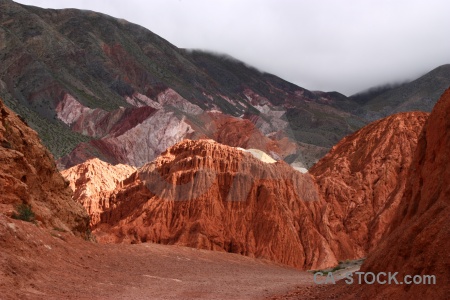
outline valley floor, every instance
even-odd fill
[[[14,220],[0,215],[0,299],[264,299],[286,294],[293,290],[304,289],[306,294],[314,286],[312,274],[269,262],[233,254],[200,250],[184,247],[153,244],[123,245],[105,245],[88,242],[55,229],[51,230],[38,228],[35,224]]]

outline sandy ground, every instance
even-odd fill
[[[0,299],[259,299],[272,298],[276,295],[286,295],[293,291],[314,286],[312,274],[269,262],[233,254],[200,250],[184,247],[153,244],[123,245],[103,245],[89,242],[54,229],[41,229],[30,223],[14,220],[0,215]]]

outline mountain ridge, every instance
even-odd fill
[[[372,120],[387,116],[393,113],[418,110],[431,112],[431,109],[445,91],[450,85],[450,64],[444,64],[430,71],[416,79],[406,83],[400,84],[391,88],[372,98],[366,99],[363,106],[366,112],[361,114],[368,120]],[[349,98],[358,96],[356,95]]]
[[[60,10],[44,9],[16,4],[10,1],[2,1],[0,14],[2,47],[0,54],[5,63],[0,68],[0,94],[9,106],[22,116],[40,133],[44,142],[56,157],[61,159],[59,166],[65,168],[90,158],[97,157],[111,163],[135,163],[123,159],[121,153],[138,150],[123,149],[123,141],[137,140],[135,134],[126,132],[131,123],[158,124],[161,132],[170,123],[190,131],[194,123],[208,112],[215,111],[238,118],[250,120],[265,136],[287,138],[298,144],[296,152],[280,158],[309,168],[332,146],[342,138],[368,123],[364,109],[352,99],[336,92],[312,92],[288,82],[274,75],[262,72],[235,59],[195,50],[180,49],[141,26],[95,12],[70,9]],[[160,141],[150,141],[150,137],[144,137],[152,150],[145,157],[139,158],[139,163],[150,161],[168,147],[190,136],[182,134],[169,142],[169,137],[159,136]],[[66,119],[60,109],[68,97],[76,101],[80,111],[78,120],[72,123]],[[122,110],[141,111],[143,106],[151,106],[160,112],[144,117],[139,111],[140,119],[121,121]],[[112,127],[121,129],[122,137],[118,140],[110,140]],[[198,124],[197,131],[203,132],[204,124]],[[89,128],[104,128],[94,134]],[[161,122],[157,119],[168,114],[166,120]],[[162,143],[165,147],[159,149],[156,143]],[[98,123],[99,116],[105,123]],[[135,152],[134,156],[143,155]]]

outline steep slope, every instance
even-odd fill
[[[450,213],[450,118],[450,89],[447,89],[435,106],[420,134],[416,149],[407,173],[405,189],[397,208],[391,219],[391,228],[387,234],[368,256],[361,268],[360,272],[378,274],[382,272],[394,274],[398,272],[395,278],[398,284],[393,280],[384,284],[356,284],[357,276],[352,276],[355,280],[352,286],[341,281],[334,285],[318,286],[314,289],[300,289],[287,295],[275,299],[414,299],[447,299],[450,292],[450,257],[446,250],[449,246],[450,227],[448,221]],[[404,282],[406,274],[412,277],[407,280],[413,280],[415,275],[422,276],[422,284],[408,284]],[[435,276],[435,284],[432,278],[425,279],[425,275]]]
[[[29,205],[35,214],[37,223],[46,227],[54,227],[62,230],[73,231],[78,234],[85,234],[88,228],[88,216],[82,207],[72,199],[72,193],[68,184],[57,170],[52,156],[41,143],[37,133],[31,129],[0,100],[0,213],[10,216],[14,214],[15,206],[22,204]]]
[[[415,80],[395,87],[389,88],[381,93],[374,93],[366,98],[362,95],[357,95],[350,97],[353,100],[360,101],[363,99],[363,107],[356,113],[369,120],[375,120],[389,115],[393,113],[419,110],[421,111],[430,112],[442,94],[450,85],[450,64],[446,64],[438,67]]]
[[[334,242],[340,244],[342,240],[351,240],[356,253],[363,256],[377,245],[382,236],[389,231],[392,220],[404,191],[408,173],[417,145],[419,135],[428,117],[428,113],[414,112],[396,114],[370,124],[353,134],[340,141],[329,153],[310,169],[310,173],[314,175],[319,186],[323,199],[329,204],[327,216]]]
[[[414,296],[426,299],[443,299],[449,296],[450,290],[450,257],[445,251],[450,245],[450,227],[447,219],[450,214],[450,129],[450,90],[448,89],[442,96],[434,108],[427,124],[422,132],[409,174],[406,190],[400,204],[394,223],[393,231],[383,242],[367,259],[362,267],[363,271],[379,272],[383,271],[400,272],[397,277],[401,280],[404,275],[436,275],[436,285],[404,285],[382,286],[376,285],[365,288],[363,292],[367,295],[376,295],[396,299],[402,299]]]
[[[302,160],[307,166],[316,161],[323,148],[331,147],[343,136],[361,127],[366,122],[343,109],[353,102],[338,93],[311,92],[272,75],[263,73],[229,57],[179,49],[142,27],[94,12],[69,9],[63,10],[48,10],[22,5],[6,0],[0,0],[0,56],[3,62],[0,66],[0,96],[4,97],[8,105],[25,118],[39,133],[57,158],[70,154],[60,162],[66,167],[94,157],[114,163],[129,163],[134,159],[136,167],[151,160],[166,148],[182,140],[188,127],[185,123],[194,123],[205,111],[217,111],[227,115],[249,120],[266,136],[278,132],[316,150],[311,152],[299,150],[290,160]],[[147,153],[139,153],[143,145],[123,147],[131,142],[145,140],[152,150]],[[155,137],[141,136],[150,129],[159,132]],[[174,139],[163,133],[179,131]],[[125,128],[129,131],[142,124],[142,128],[126,134]],[[128,161],[123,161],[125,153],[130,156]],[[146,105],[156,110],[145,110]],[[158,150],[157,143],[165,146]]]
[[[104,203],[100,199],[107,197],[114,191],[119,183],[131,175],[131,174],[137,170],[134,167],[122,164],[113,166],[98,159],[91,159],[82,164],[76,166],[63,171],[61,173],[64,178],[70,182],[70,187],[74,192],[74,199],[83,205],[90,217],[90,222],[92,226],[98,223],[100,219],[100,213],[109,207],[103,207]]]
[[[88,118],[81,113],[76,120],[74,130],[89,132],[100,137],[85,143],[81,143],[68,155],[57,161],[61,168],[66,168],[96,157],[113,164],[122,163],[140,167],[147,162],[152,160],[168,147],[178,142],[194,131],[190,124],[186,123],[186,118],[169,108],[157,109],[147,106],[131,109],[120,108],[111,112],[101,111],[103,118],[96,118],[95,114],[99,109],[92,110],[81,105],[73,99],[75,105],[67,105],[62,108],[61,115],[71,116],[73,106],[78,107],[82,110],[89,110],[93,114]],[[101,134],[102,128],[106,129],[106,135]],[[103,128],[101,123],[106,124]]]

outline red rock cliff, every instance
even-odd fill
[[[404,275],[436,275],[436,285],[393,285],[389,286],[371,285],[359,291],[363,296],[370,297],[376,296],[392,299],[447,299],[450,292],[450,256],[448,252],[450,248],[450,228],[448,220],[450,212],[450,89],[448,89],[435,106],[421,135],[412,165],[410,169],[405,192],[393,222],[393,231],[367,259],[361,269],[366,272],[399,272],[397,278],[401,280]]]
[[[68,184],[57,170],[52,156],[42,144],[36,132],[28,127],[24,122],[0,101],[0,212],[10,216],[14,213],[15,206],[23,203],[31,206],[36,215],[36,220],[44,226],[79,232],[84,234],[88,228],[88,215],[82,207],[72,199],[72,193]]]
[[[404,191],[408,173],[417,144],[418,138],[428,117],[428,113],[416,112],[396,114],[370,124],[353,134],[340,141],[329,153],[310,169],[310,173],[315,176],[323,198],[326,203],[326,226],[322,227],[322,233],[330,242],[342,257],[352,258],[352,256],[361,257],[376,246],[383,235],[388,231]]]
[[[101,223],[94,230],[98,240],[102,242],[152,242],[183,245],[199,248],[230,252],[267,259],[301,268],[318,268],[335,264],[337,259],[325,238],[319,233],[315,221],[321,218],[321,204],[318,200],[317,189],[310,175],[297,172],[284,162],[264,163],[248,153],[208,140],[191,141],[186,140],[170,148],[153,162],[146,165],[123,182],[123,187],[115,191],[109,198],[110,209],[101,214]]]

